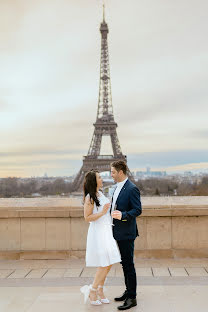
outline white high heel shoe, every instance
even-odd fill
[[[102,299],[99,295],[101,303],[108,304],[110,303],[110,300],[108,298],[104,298]],[[105,285],[104,287],[100,285],[99,284],[98,288],[103,288],[105,291],[106,289]]]
[[[89,296],[90,292],[90,290],[98,292],[96,291],[98,290],[94,288],[93,289],[92,284],[88,285],[84,285],[84,286],[80,288],[80,290],[84,295],[84,303],[88,302],[87,301],[88,298],[92,306],[93,305],[100,305],[102,304],[100,300],[91,301]]]

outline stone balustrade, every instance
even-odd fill
[[[0,259],[65,259],[72,256],[81,257],[85,256],[86,237],[89,224],[83,219],[83,210],[81,199],[75,198],[13,198],[11,199],[0,199]],[[208,197],[141,197],[143,210],[142,214],[137,219],[139,234],[135,242],[135,256],[142,258],[177,258],[189,257],[193,258],[208,257]]]

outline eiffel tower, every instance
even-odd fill
[[[110,171],[110,166],[111,162],[118,160],[122,160],[127,162],[127,157],[122,154],[121,148],[118,137],[116,129],[118,125],[114,120],[112,101],[110,75],[109,58],[107,37],[109,32],[107,24],[105,20],[105,8],[103,4],[103,20],[100,26],[101,40],[101,50],[100,73],[99,96],[97,114],[96,122],[94,124],[94,131],[91,142],[88,152],[87,156],[83,156],[83,164],[79,172],[75,178],[73,184],[73,189],[74,191],[79,189],[83,182],[86,171],[87,172],[93,168],[99,170],[99,172]],[[100,155],[101,144],[103,136],[110,136],[112,145],[113,155]],[[132,174],[128,168],[128,176],[134,181]]]

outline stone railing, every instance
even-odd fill
[[[49,198],[27,199],[16,198],[12,199],[0,199],[0,259],[65,259],[71,256],[81,257],[85,256],[86,237],[89,224],[83,219],[83,208],[80,199],[72,198]],[[135,242],[135,256],[143,258],[162,258],[185,257],[208,257],[208,197],[141,197],[143,212],[137,219],[139,234]]]

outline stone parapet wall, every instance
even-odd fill
[[[85,256],[86,237],[89,224],[83,219],[83,208],[81,203],[81,199],[71,198],[47,198],[29,199],[14,198],[10,199],[0,199],[0,259],[65,259],[72,256],[81,257]],[[135,242],[135,257],[147,258],[204,257],[208,257],[208,197],[142,197],[142,201],[143,213],[137,219],[139,234]]]

